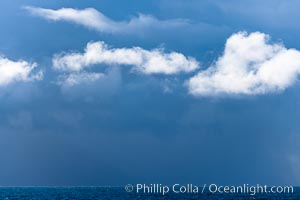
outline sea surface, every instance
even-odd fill
[[[180,200],[191,199],[211,199],[215,200],[244,199],[259,199],[264,200],[271,199],[282,200],[280,199],[293,200],[300,200],[300,188],[294,188],[294,194],[258,194],[254,196],[237,194],[233,195],[207,194],[209,193],[201,194],[179,194],[169,193],[163,196],[160,194],[137,194],[133,192],[129,193],[126,192],[123,187],[0,187],[0,200],[18,200],[22,199],[29,200],[93,200],[102,199],[106,200],[115,199],[125,199],[123,200],[132,199],[158,199],[156,200],[165,199],[176,199]]]

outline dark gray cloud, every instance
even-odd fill
[[[42,20],[33,18],[20,10],[20,3],[4,0],[0,2],[0,27],[4,27],[0,33],[0,51],[13,60],[21,59],[39,63],[39,67],[45,71],[45,78],[40,82],[10,85],[0,91],[0,154],[1,160],[0,185],[121,185],[127,183],[141,182],[222,183],[235,184],[242,183],[291,184],[298,185],[299,155],[299,102],[298,82],[281,95],[269,95],[257,97],[238,98],[195,99],[187,95],[187,91],[181,85],[188,76],[169,77],[136,75],[126,69],[110,68],[92,72],[106,75],[93,83],[83,83],[70,88],[58,87],[56,79],[58,75],[64,75],[51,70],[51,56],[58,52],[82,49],[88,41],[105,41],[114,46],[124,47],[141,46],[148,50],[160,46],[192,56],[208,67],[223,50],[226,39],[237,28],[244,28],[251,31],[263,27],[261,31],[284,40],[287,48],[300,46],[297,40],[299,32],[263,26],[263,20],[248,20],[236,11],[228,12],[218,4],[204,1],[200,5],[195,2],[178,1],[163,5],[160,1],[135,1],[130,7],[127,1],[37,1],[24,1],[22,4],[53,8],[74,7],[82,9],[86,7],[94,7],[116,21],[121,21],[124,17],[139,12],[154,15],[161,19],[174,18],[188,18],[200,23],[211,24],[215,28],[205,27],[185,29],[176,32],[154,33],[144,37],[124,36],[117,37],[93,32],[76,26],[57,23],[46,23]],[[224,6],[234,6],[234,1]],[[162,89],[168,85],[167,91]],[[248,6],[248,1],[243,5]]]

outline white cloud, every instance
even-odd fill
[[[164,53],[162,49],[156,49],[149,51],[143,49],[139,47],[127,48],[110,48],[103,42],[92,42],[88,43],[84,53],[75,53],[59,54],[54,56],[53,61],[53,65],[55,69],[69,71],[80,71],[85,68],[94,65],[98,64],[117,65],[129,65],[133,67],[133,70],[146,74],[175,74],[181,72],[189,72],[193,71],[198,68],[199,64],[194,58],[186,57],[183,54],[175,52],[168,53]]]
[[[205,70],[200,72],[188,81],[189,92],[193,95],[198,96],[208,96],[224,94],[234,95],[238,94],[249,95],[262,94],[281,91],[292,85],[297,78],[300,72],[300,52],[295,49],[288,49],[279,43],[271,44],[269,41],[269,36],[260,32],[256,32],[249,34],[245,32],[241,32],[234,34],[227,40],[223,54],[212,66]]]
[[[96,98],[99,98],[103,100],[117,93],[122,86],[122,81],[121,72],[118,66],[114,66],[106,69],[104,73],[82,71],[78,72],[72,72],[63,74],[58,76],[58,80],[57,82],[61,89],[63,96],[69,100],[80,99],[88,102],[92,101]]]
[[[29,81],[38,80],[42,79],[43,74],[41,71],[33,74],[33,70],[36,68],[37,64],[35,63],[31,63],[24,61],[13,61],[6,58],[0,56],[0,86],[8,85],[8,84],[19,81],[25,81],[25,82]]]
[[[93,8],[88,8],[80,10],[75,9],[71,8],[63,8],[55,10],[36,7],[25,7],[31,14],[53,21],[63,21],[72,22],[86,27],[100,32],[113,33],[136,33],[136,31],[149,28],[159,28],[163,29],[167,27],[177,27],[184,26],[188,24],[186,20],[179,19],[171,20],[159,20],[151,16],[147,15],[139,14],[138,17],[131,18],[129,21],[115,21],[105,16],[105,15]]]
[[[75,86],[81,84],[87,83],[94,82],[98,80],[104,76],[105,76],[104,74],[100,73],[93,73],[83,72],[81,73],[72,73],[67,75],[63,75],[59,76],[59,79],[58,84],[61,85],[66,88]]]

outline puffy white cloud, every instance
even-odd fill
[[[42,71],[35,73],[33,73],[34,68],[36,68],[37,64],[35,63],[30,63],[26,61],[13,61],[6,58],[0,56],[0,86],[8,85],[8,84],[19,81],[25,81],[25,82],[29,81],[38,80],[42,79],[43,75]]]
[[[53,65],[55,69],[69,71],[79,71],[87,67],[98,64],[117,65],[128,65],[133,66],[133,70],[146,74],[175,74],[181,72],[189,72],[193,71],[198,68],[199,64],[194,58],[186,57],[183,54],[175,52],[168,53],[164,53],[162,49],[156,49],[149,51],[143,49],[139,47],[127,48],[110,48],[103,42],[92,42],[88,43],[84,53],[67,53],[55,55],[53,59]]]
[[[32,14],[49,20],[56,21],[63,21],[72,22],[100,32],[115,33],[136,33],[137,30],[141,30],[147,28],[159,28],[163,29],[167,27],[175,27],[184,26],[188,24],[186,20],[179,19],[171,20],[159,20],[151,16],[147,15],[140,14],[136,17],[132,18],[128,21],[115,21],[105,16],[105,15],[93,8],[88,8],[80,10],[75,9],[71,8],[63,8],[55,10],[36,7],[24,7]]]
[[[234,95],[238,94],[249,95],[262,94],[281,91],[292,85],[297,78],[300,72],[300,52],[295,49],[288,49],[279,43],[271,44],[269,41],[269,36],[263,33],[257,32],[249,34],[245,32],[239,32],[228,38],[223,55],[211,66],[207,69],[198,73],[188,81],[189,92],[193,95],[198,96],[208,96],[224,94]]]

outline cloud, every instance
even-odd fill
[[[121,72],[118,66],[114,66],[106,69],[104,73],[82,71],[78,72],[68,72],[64,74],[58,76],[58,80],[57,82],[61,89],[63,96],[68,100],[82,100],[88,102],[98,99],[104,100],[107,99],[113,95],[117,94],[119,90],[122,85],[122,81]]]
[[[30,62],[19,60],[21,61],[14,61],[7,59],[9,58],[1,57],[0,55],[0,86],[4,86],[9,84],[15,82],[21,81],[26,82],[30,81],[39,80],[43,78],[43,73],[40,71],[36,73],[33,72],[37,65],[36,63],[28,63]]]
[[[115,21],[105,16],[105,15],[93,8],[88,8],[80,10],[75,9],[71,8],[63,8],[55,10],[36,7],[31,7],[29,6],[24,8],[32,14],[52,21],[63,21],[75,23],[100,32],[111,33],[136,33],[136,31],[146,29],[152,28],[157,28],[164,29],[168,27],[179,27],[184,26],[188,24],[187,20],[180,19],[168,20],[159,20],[151,16],[147,15],[140,14],[136,17],[132,18],[128,21]]]
[[[100,79],[101,78],[103,78],[104,74],[100,73],[93,73],[83,72],[81,73],[72,73],[67,75],[63,75],[59,76],[59,79],[58,84],[61,85],[66,88],[75,86],[81,84],[87,83],[94,82]]]
[[[218,58],[216,62],[206,70],[200,72],[189,80],[187,83],[191,94],[197,96],[210,96],[223,94],[234,95],[250,95],[263,94],[282,91],[293,84],[297,79],[300,72],[300,52],[295,49],[288,49],[283,46],[283,44],[277,43],[271,44],[269,35],[263,34],[265,33],[256,32],[249,34],[245,32],[238,32],[227,39],[224,52],[222,56]]]
[[[69,71],[80,71],[84,69],[93,65],[99,64],[116,65],[128,65],[132,66],[134,71],[146,74],[176,74],[180,72],[189,72],[193,71],[199,67],[199,63],[193,58],[189,57],[185,57],[183,54],[175,52],[168,53],[164,53],[163,49],[156,49],[149,51],[143,49],[139,47],[127,48],[111,48],[103,42],[92,42],[88,43],[84,53],[70,53],[58,54],[54,56],[53,60],[53,64],[54,68],[58,70]]]

